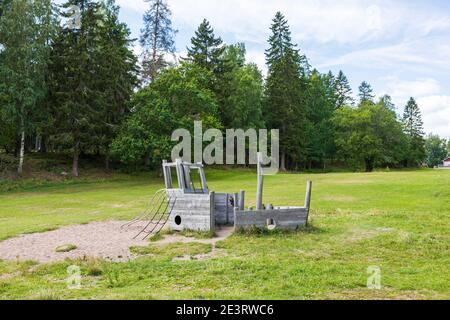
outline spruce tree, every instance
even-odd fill
[[[352,90],[347,77],[346,76],[342,71],[339,71],[339,72],[334,82],[336,94],[336,108],[338,109],[346,105],[350,105],[354,103],[354,100],[352,96]]]
[[[10,8],[10,7],[12,0],[0,0],[0,19],[3,16],[5,11],[9,8]]]
[[[373,91],[373,90],[370,84],[365,81],[363,81],[360,86],[359,89],[360,104],[367,102],[369,102],[373,103],[374,96]]]
[[[126,25],[118,20],[119,12],[119,8],[113,0],[108,0],[104,5],[103,11],[104,11],[103,21],[100,27],[101,31],[100,50],[98,51],[99,71],[97,75],[98,82],[96,89],[102,93],[102,100],[99,105],[102,109],[102,121],[97,131],[96,139],[92,141],[94,150],[105,156],[105,165],[107,170],[109,167],[109,146],[116,135],[119,127],[126,116],[130,111],[129,101],[134,89],[138,84],[138,74],[137,59],[132,50],[131,32]]]
[[[392,97],[390,95],[386,94],[380,98],[380,103],[388,109],[395,112],[396,108],[394,102],[393,104]]]
[[[149,3],[150,7],[144,15],[144,27],[141,31],[140,43],[144,50],[142,64],[143,68],[142,72],[144,81],[153,81],[161,70],[168,65],[166,58],[166,54],[174,54],[176,49],[174,40],[177,30],[173,29],[171,19],[171,11],[166,1],[164,0],[144,0]]]
[[[405,165],[410,166],[416,166],[421,164],[424,159],[425,155],[424,144],[424,132],[423,123],[419,106],[417,104],[414,98],[411,97],[405,107],[403,117],[404,131],[408,139],[408,143],[405,162]]]
[[[283,15],[278,12],[275,17],[271,28],[272,34],[269,39],[270,48],[266,52],[266,60],[269,68],[265,92],[264,117],[268,126],[272,128],[280,130],[280,151],[281,155],[280,168],[283,171],[287,169],[288,164],[293,167],[299,164],[304,158],[305,153],[306,117],[305,94],[306,80],[304,76],[306,72],[304,63],[291,41],[289,27]]]
[[[267,49],[265,53],[266,59],[266,63],[269,68],[275,63],[279,62],[284,57],[288,54],[292,56],[299,68],[299,71],[303,76],[309,72],[309,65],[305,56],[300,54],[296,45],[292,43],[291,32],[287,20],[281,12],[277,12],[272,22],[271,29],[272,33],[268,41],[269,43],[269,49]]]
[[[117,21],[118,8],[114,6],[114,1],[108,1],[106,5],[89,0],[70,0],[62,6],[67,9],[73,5],[79,5],[81,16],[81,25],[73,27],[68,26],[61,28],[54,42],[52,55],[51,74],[51,91],[50,104],[54,122],[52,136],[54,143],[63,148],[69,146],[73,156],[72,171],[73,176],[79,176],[78,164],[80,152],[102,152],[107,156],[107,147],[112,138],[116,126],[126,113],[127,103],[136,82],[136,59],[128,46],[129,42],[129,30]]]
[[[220,37],[216,38],[213,29],[205,18],[195,33],[195,36],[191,40],[191,47],[187,47],[187,60],[195,63],[200,66],[212,71],[216,74],[221,72],[223,61],[223,54],[225,50],[222,39]]]

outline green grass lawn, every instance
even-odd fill
[[[39,265],[33,262],[0,262],[0,299],[208,299],[212,298],[233,299],[357,299],[383,298],[406,299],[450,299],[450,170],[421,170],[365,173],[304,174],[283,174],[267,177],[265,181],[265,202],[277,205],[303,205],[306,179],[314,181],[310,227],[296,233],[248,234],[236,234],[218,244],[221,253],[216,257],[203,260],[174,261],[173,258],[186,253],[209,253],[211,246],[199,244],[182,245],[178,244],[156,250],[157,254],[126,263],[114,263],[89,259],[85,261],[69,261],[53,264]],[[162,179],[149,175],[130,176],[120,175],[110,180],[39,185],[0,194],[0,239],[6,239],[19,234],[49,230],[65,225],[102,220],[132,218],[145,207],[145,203],[154,192],[162,187]],[[209,170],[207,174],[210,190],[236,192],[242,189],[247,190],[247,206],[255,205],[256,174],[252,171],[240,170]],[[82,285],[80,290],[69,290],[66,285],[67,267],[73,264],[80,265],[82,272]],[[366,287],[368,266],[377,266],[382,269],[381,290],[371,290]]]

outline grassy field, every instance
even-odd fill
[[[115,263],[89,259],[85,261],[69,261],[53,264],[38,264],[34,262],[0,262],[0,298],[7,299],[229,299],[366,299],[374,298],[405,299],[450,299],[450,171],[439,170],[362,173],[306,174],[282,174],[266,178],[265,202],[277,205],[297,205],[303,203],[306,179],[314,181],[311,221],[310,228],[294,233],[248,234],[235,234],[217,245],[221,253],[217,257],[204,260],[174,261],[173,258],[185,254],[209,253],[211,246],[199,244],[173,244],[167,247],[149,248],[158,254],[126,263]],[[52,184],[24,184],[14,191],[0,193],[0,239],[6,239],[22,233],[41,232],[65,225],[112,219],[128,219],[141,211],[150,195],[162,186],[162,179],[148,175],[131,176],[120,175],[100,181],[83,180]],[[206,172],[211,190],[234,192],[243,189],[247,190],[248,205],[254,205],[256,178],[254,171],[213,170]],[[81,290],[69,290],[66,285],[67,267],[73,264],[81,266],[83,276]],[[382,272],[381,290],[371,290],[366,287],[368,266],[379,266]]]

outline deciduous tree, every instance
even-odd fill
[[[429,167],[432,168],[435,166],[442,164],[442,160],[448,155],[447,145],[447,141],[445,139],[441,139],[438,135],[431,134],[426,138],[425,142],[426,162]]]
[[[383,106],[379,104],[374,104],[367,102],[362,104],[357,108],[345,107],[337,111],[334,117],[334,122],[336,126],[336,144],[338,148],[338,153],[341,159],[349,165],[357,167],[362,164],[367,172],[372,172],[377,165],[394,165],[400,161],[403,155],[402,150],[405,140],[401,123],[397,121],[394,113]]]
[[[0,75],[0,98],[3,103],[1,115],[3,120],[10,129],[14,128],[20,139],[20,147],[18,169],[18,173],[22,174],[25,149],[25,137],[35,129],[35,118],[39,116],[39,107],[46,95],[46,80],[50,49],[50,41],[56,22],[54,17],[52,4],[50,0],[14,0],[8,4],[7,10],[3,10],[3,15],[0,20],[0,42],[4,48],[1,54]]]

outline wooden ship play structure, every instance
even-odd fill
[[[258,165],[257,198],[256,211],[252,208],[245,209],[245,191],[234,193],[217,193],[208,189],[203,165],[184,162],[179,158],[173,164],[163,160],[163,169],[165,188],[156,192],[149,202],[145,211],[134,219],[121,227],[124,228],[136,227],[139,231],[135,237],[144,239],[158,233],[167,225],[173,230],[178,231],[188,230],[205,232],[214,231],[217,226],[234,225],[234,229],[250,228],[254,227],[262,229],[266,228],[270,230],[279,229],[286,229],[295,230],[307,224],[309,215],[312,186],[312,182],[308,180],[304,207],[275,207],[271,204],[263,205],[263,187],[264,171],[261,154],[258,154]],[[172,170],[176,173],[178,184],[177,188],[173,185]],[[198,174],[199,185],[195,185],[193,177],[194,173]]]

